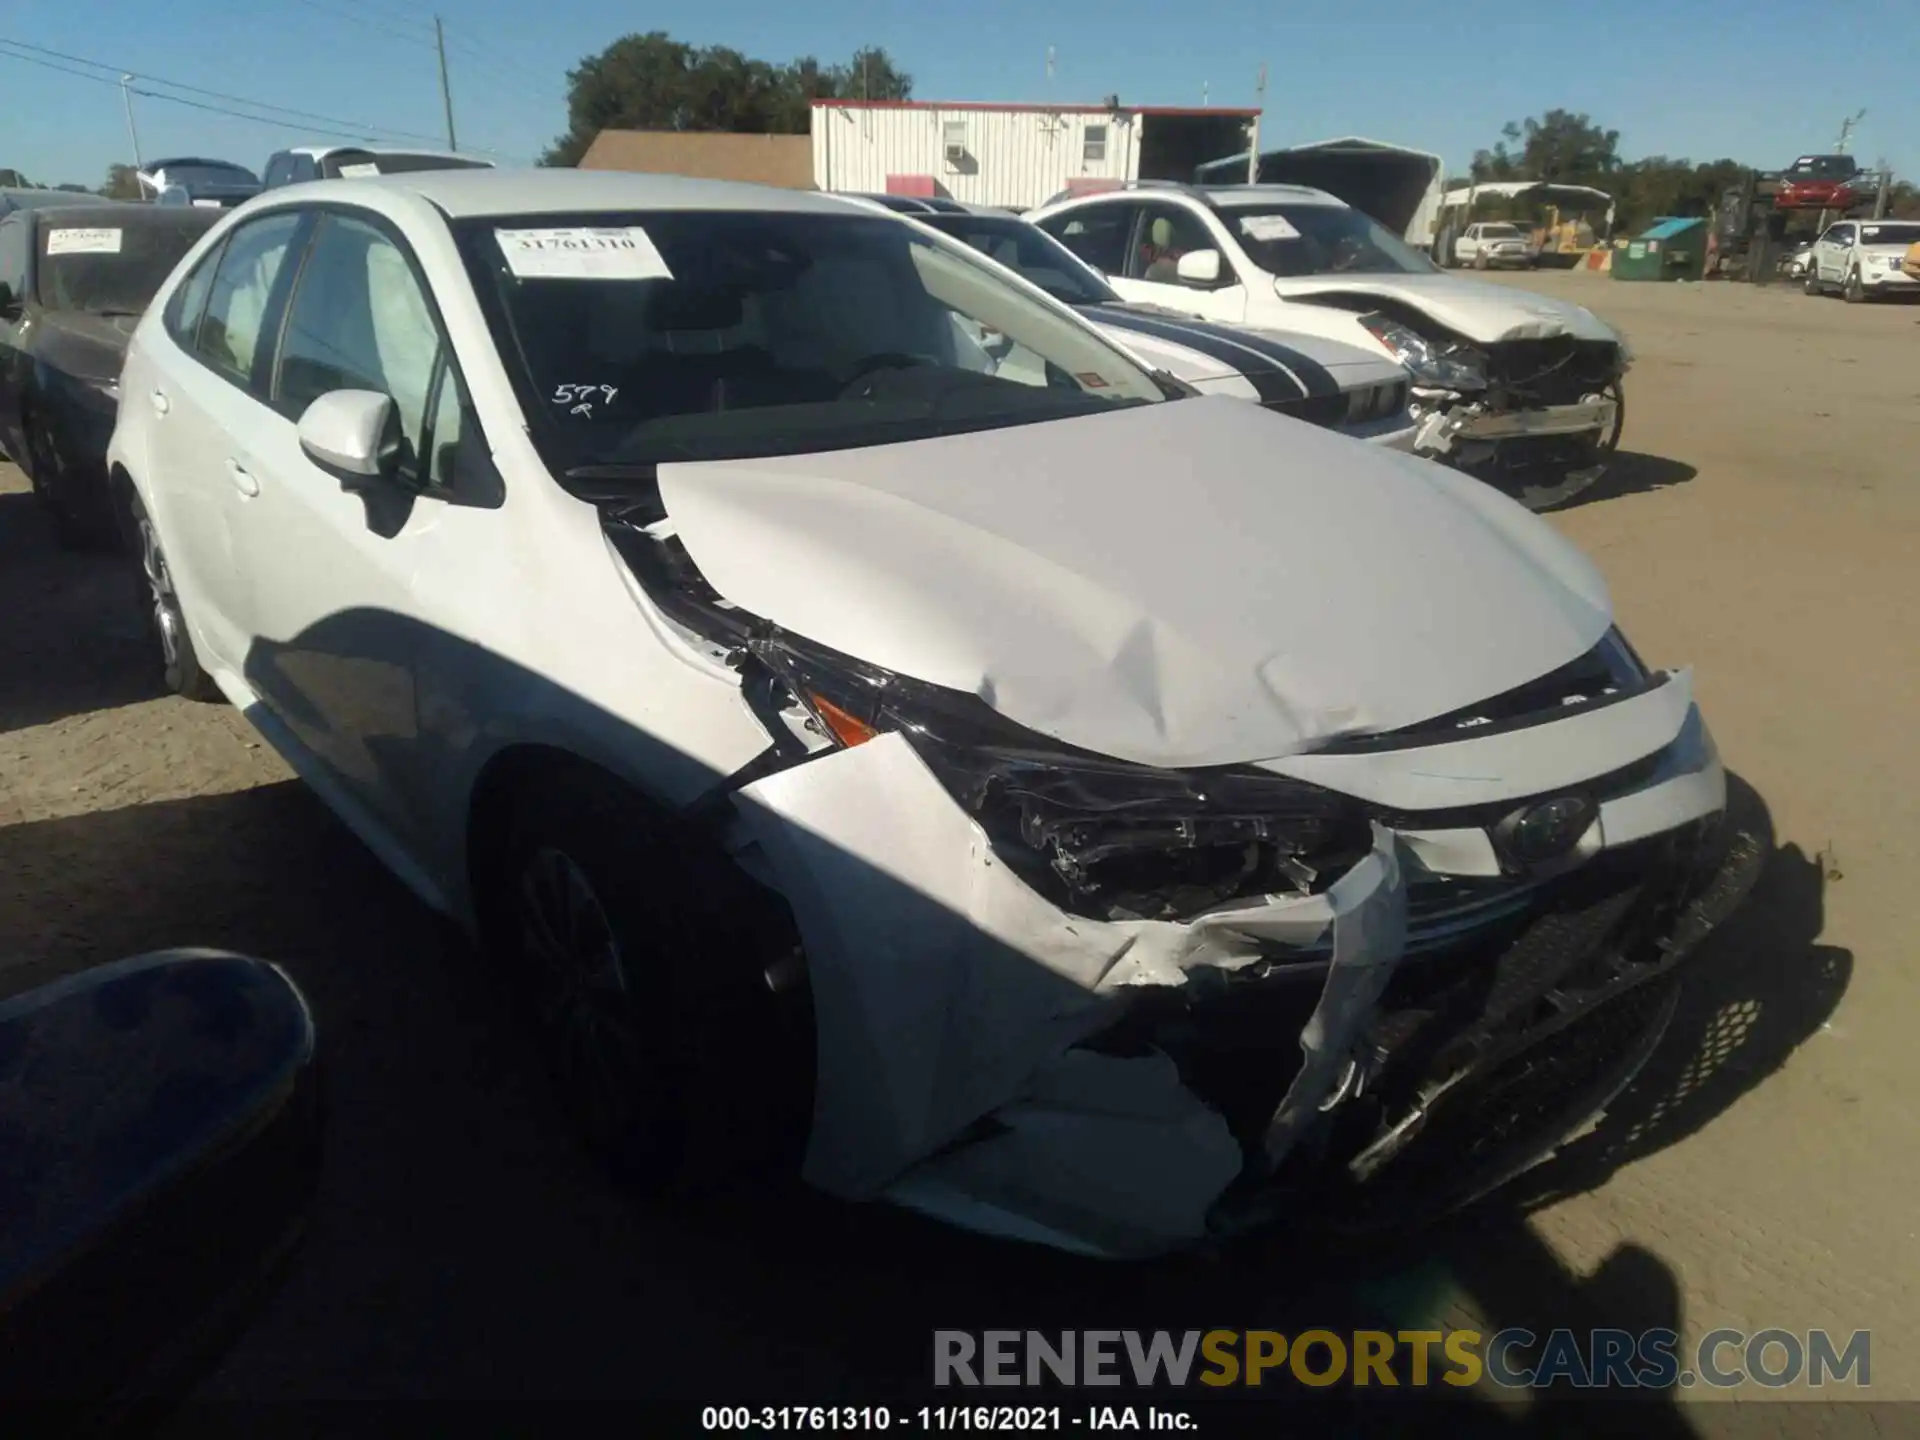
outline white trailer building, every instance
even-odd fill
[[[1124,106],[1112,99],[1101,105],[1024,105],[953,102],[815,100],[810,119],[815,185],[822,190],[940,196],[970,203],[1026,209],[1064,191],[1104,188],[1138,179],[1191,180],[1199,164],[1246,147],[1258,110],[1244,108]]]

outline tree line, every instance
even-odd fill
[[[782,64],[755,59],[727,46],[694,47],[658,31],[626,35],[568,72],[568,128],[540,159],[544,166],[574,166],[601,129],[628,129],[803,134],[809,131],[811,102],[817,99],[901,100],[910,97],[912,80],[881,47],[862,47],[843,65],[826,65],[809,55]]]
[[[624,129],[806,134],[814,99],[910,99],[913,79],[879,45],[860,48],[844,64],[825,64],[811,55],[776,64],[725,46],[694,46],[655,31],[623,36],[568,71],[568,128],[540,158],[543,166],[575,165],[601,129]],[[1588,114],[1554,109],[1507,125],[1493,146],[1475,151],[1469,172],[1474,181],[1541,180],[1596,187],[1616,197],[1615,233],[1635,233],[1660,216],[1706,216],[1726,189],[1740,182],[1748,167],[1728,157],[1704,162],[1658,155],[1627,161],[1619,155],[1619,132],[1596,124]],[[95,193],[122,200],[140,197],[133,166],[115,163]],[[1920,192],[1909,182],[1892,186],[1892,215],[1920,218]],[[18,171],[0,169],[0,184],[30,184]],[[88,194],[84,186],[68,183],[50,188]]]

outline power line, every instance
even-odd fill
[[[0,36],[0,54],[101,83],[118,84],[117,76],[124,73],[152,84],[269,113],[265,115],[247,114],[152,90],[134,89],[136,94],[246,120],[285,127],[285,120],[272,117],[281,116],[330,127],[322,132],[335,137],[365,141],[384,137],[438,144],[437,137],[257,101],[250,98],[167,80],[157,76]],[[42,56],[111,73],[98,75],[34,57]],[[34,54],[11,53],[25,50]]]
[[[249,114],[223,107],[130,86],[129,93],[255,123],[284,129],[287,123],[284,119]],[[111,77],[87,72],[0,48],[0,57],[35,65],[79,78],[109,85],[117,84]],[[310,126],[311,131],[331,137],[365,142],[370,137],[362,133],[333,130]]]
[[[438,45],[433,19],[415,19],[381,11],[366,14],[337,8],[341,0],[297,0],[300,4],[331,18],[355,24],[429,50],[436,50]],[[478,40],[449,32],[444,43],[465,61],[482,69],[492,84],[508,86],[526,99],[548,105],[553,97],[538,94],[513,67],[516,62],[489,47],[483,49]],[[397,29],[395,25],[422,27],[419,32]],[[366,0],[346,0],[357,5],[364,5]]]
[[[334,8],[317,0],[298,0],[301,4],[332,18],[358,24],[398,39],[432,49],[435,43],[429,36],[407,32],[364,15]]]

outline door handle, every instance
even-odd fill
[[[162,391],[156,389],[151,392],[150,398],[153,407],[158,414],[164,415],[170,412],[170,401],[167,395]]]
[[[260,489],[257,479],[243,466],[230,458],[226,463],[230,480],[241,494],[247,496],[257,496]]]

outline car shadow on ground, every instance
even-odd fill
[[[0,634],[0,733],[53,722],[75,715],[114,708],[163,694],[148,650],[130,561],[117,555],[63,550],[56,543],[50,522],[30,492],[0,492],[0,572],[7,576],[8,613]]]
[[[1565,510],[1620,497],[1671,488],[1692,481],[1698,473],[1695,467],[1685,462],[1640,452],[1620,451],[1615,454],[1601,477],[1585,490],[1552,509]]]
[[[1678,1282],[1654,1257],[1624,1251],[1613,1263],[1642,1277],[1623,1296],[1571,1274],[1522,1223],[1500,1237],[1498,1287],[1462,1266],[1437,1302],[1421,1277],[1445,1251],[1428,1244],[1366,1263],[1315,1258],[1306,1245],[1268,1244],[1260,1256],[1192,1256],[1135,1264],[1098,1263],[961,1234],[886,1207],[846,1205],[781,1183],[684,1209],[638,1200],[609,1185],[572,1145],[511,998],[448,927],[418,904],[295,782],[0,829],[0,995],[123,955],[191,940],[278,960],[314,1004],[327,1087],[328,1128],[320,1197],[306,1242],[278,1291],[164,1434],[197,1437],[243,1421],[256,1433],[361,1436],[378,1423],[423,1433],[472,1420],[476,1433],[541,1433],[571,1415],[632,1414],[651,1433],[693,1433],[703,1404],[927,1404],[980,1398],[930,1387],[935,1329],[1333,1330],[1426,1328],[1464,1294],[1483,1328],[1523,1304],[1559,1324],[1678,1327]],[[1278,1416],[1407,1418],[1395,1396],[1340,1387],[1317,1391],[1274,1373],[1259,1390],[991,1393],[996,1402],[1148,1404],[1270,1423]],[[1435,1383],[1419,1400],[1503,1433],[1528,1413]],[[1640,1426],[1651,1436],[1692,1434],[1683,1418],[1664,1405]]]
[[[1548,1195],[1538,1178],[1557,1172],[1555,1194],[1600,1183],[1612,1169],[1689,1133],[1776,1067],[1831,1009],[1847,979],[1846,953],[1818,948],[1820,876],[1791,850],[1776,852],[1751,906],[1700,959],[1682,1015],[1646,1078],[1600,1132],[1613,1137],[1522,1178],[1528,1189],[1401,1242],[1342,1249],[1284,1232],[1220,1254],[1108,1265],[960,1234],[886,1207],[841,1204],[789,1184],[769,1184],[675,1209],[621,1195],[573,1147],[509,992],[295,782],[19,825],[0,832],[0,994],[126,954],[184,942],[227,947],[282,962],[311,998],[319,1021],[331,1119],[320,1201],[304,1255],[170,1434],[193,1435],[237,1414],[277,1433],[364,1435],[377,1415],[418,1431],[469,1416],[497,1434],[522,1407],[532,1430],[646,1401],[658,1433],[692,1432],[703,1403],[920,1404],[979,1399],[979,1393],[930,1390],[934,1329],[1335,1330],[1682,1328],[1680,1281],[1655,1254],[1627,1245],[1584,1280],[1551,1253],[1525,1215]],[[1269,1425],[1280,1415],[1326,1423],[1408,1417],[1395,1395],[1338,1385],[1318,1391],[1275,1373],[1260,1390],[1102,1392],[1101,1402],[1169,1405]],[[1440,1385],[1397,1393],[1496,1434],[1546,1423],[1556,1435],[1609,1430],[1589,1396],[1550,1394],[1526,1408]],[[1633,1425],[1652,1437],[1695,1433],[1686,1413],[1664,1393],[1635,1408]],[[1087,1402],[1087,1393],[998,1391],[994,1400]]]

